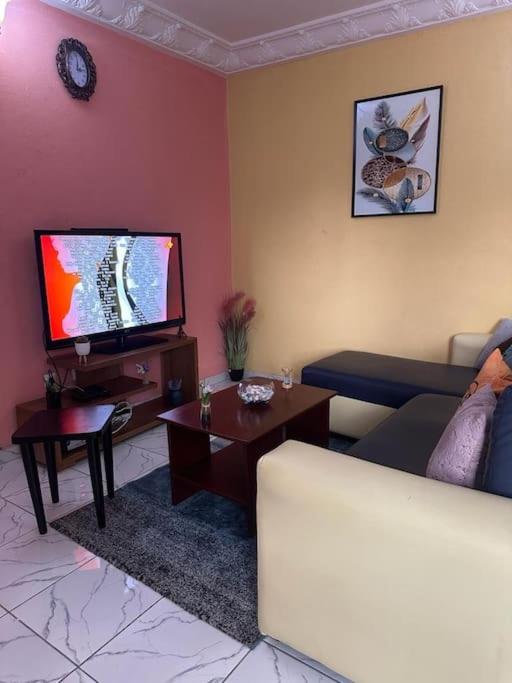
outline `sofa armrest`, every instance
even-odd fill
[[[450,357],[450,364],[471,367],[475,367],[476,360],[482,349],[491,336],[490,334],[480,333],[461,333],[453,336],[451,340]]]
[[[358,683],[454,683],[509,682],[512,669],[512,500],[431,480],[290,440],[260,460],[258,468],[258,584],[259,622],[261,631],[299,650]]]

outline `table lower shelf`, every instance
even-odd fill
[[[181,485],[189,489],[205,490],[229,499],[243,506],[248,506],[246,465],[242,446],[237,443],[232,443],[198,462],[178,470],[173,469],[174,484],[179,487]]]

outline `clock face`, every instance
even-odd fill
[[[85,60],[81,54],[77,51],[71,50],[68,55],[67,64],[70,76],[76,85],[81,88],[85,87],[89,79],[89,74],[87,65]]]

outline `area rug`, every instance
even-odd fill
[[[165,465],[119,489],[112,500],[105,498],[107,527],[100,531],[97,526],[95,509],[92,503],[52,523],[52,527],[196,616],[250,647],[260,635],[257,624],[257,592],[256,539],[247,535],[245,513],[241,507],[225,499],[206,492],[198,493],[176,506],[170,505],[169,466]],[[352,440],[336,438],[331,440],[330,449],[342,452],[354,444]]]

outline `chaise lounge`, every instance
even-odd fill
[[[339,394],[331,402],[331,431],[360,439],[347,453],[368,461],[424,476],[429,459],[445,428],[460,404],[461,399],[478,373],[473,366],[478,354],[489,335],[460,334],[452,338],[451,363],[436,363],[354,351],[344,351],[316,362],[303,368],[302,383],[335,390]]]

